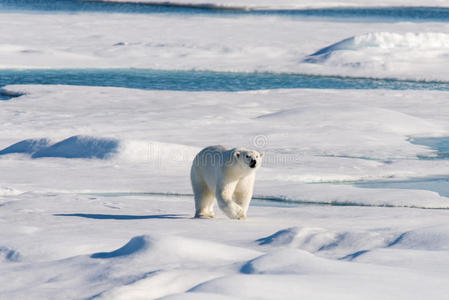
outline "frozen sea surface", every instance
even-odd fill
[[[192,15],[181,17],[174,15],[111,14],[101,13],[72,14],[22,13],[2,13],[0,20],[0,34],[2,41],[0,48],[0,69],[135,69],[199,71],[285,73],[343,77],[396,79],[418,81],[449,82],[447,53],[449,48],[448,22],[431,22],[424,25],[414,22],[364,22],[362,27],[359,22],[334,22],[330,20],[307,20],[269,16],[214,17],[206,15]]]
[[[119,4],[123,7],[178,12],[133,14],[93,10],[61,9],[60,5],[113,6],[117,4],[52,1],[57,10],[46,9],[24,10],[24,5],[48,6],[50,1],[0,1],[21,11],[0,11],[0,40],[1,96],[10,100],[0,103],[0,299],[200,299],[420,300],[425,299],[445,300],[449,292],[449,220],[447,138],[449,134],[448,92],[443,88],[449,80],[447,58],[449,23],[442,8],[390,8],[394,6],[447,6],[447,1],[421,0],[319,0],[210,0],[208,7],[200,0],[179,0],[166,6]],[[230,221],[217,208],[214,220],[192,219],[194,207],[188,173],[194,156],[204,146],[214,144],[238,145],[265,151],[263,167],[258,171],[254,199],[246,221]],[[276,11],[223,12],[210,11],[217,6],[236,6],[240,9]],[[297,13],[323,14],[316,17],[290,16],[300,8],[322,8]],[[399,78],[413,81],[380,80],[376,78]],[[342,4],[359,9],[341,8]]]

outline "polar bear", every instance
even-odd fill
[[[252,197],[256,171],[261,165],[264,153],[252,150],[232,148],[231,149],[219,145],[206,147],[197,154],[193,162],[191,170],[191,182],[194,194],[196,212],[195,213],[195,218],[214,218],[213,207],[217,199],[220,208],[229,218],[236,219],[245,219],[250,201]]]

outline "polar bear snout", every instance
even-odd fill
[[[251,159],[250,163],[249,164],[250,168],[255,168],[257,163],[258,162],[254,159]]]
[[[260,166],[262,162],[263,152],[259,152],[251,150],[247,150],[243,151],[238,151],[234,154],[237,159],[244,167],[252,169],[256,169]]]

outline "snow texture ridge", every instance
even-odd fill
[[[132,238],[129,242],[122,247],[114,251],[110,252],[102,252],[96,253],[91,255],[92,258],[102,258],[104,259],[117,257],[124,256],[132,255],[139,252],[143,251],[149,247],[151,243],[151,241],[150,237],[146,236],[139,236]]]
[[[135,259],[139,260],[143,257],[153,260],[162,260],[172,263],[186,261],[203,261],[207,263],[219,261],[230,261],[237,257],[248,258],[260,254],[259,252],[238,247],[231,246],[204,240],[173,236],[147,235],[133,237],[125,245],[111,252],[100,252],[92,254],[90,257],[96,259],[103,259],[120,258]]]
[[[264,246],[287,248],[294,248],[304,250],[311,253],[315,253],[323,255],[325,252],[327,256],[345,260],[351,260],[358,256],[374,249],[391,247],[399,243],[408,233],[382,233],[359,231],[350,231],[342,232],[330,231],[323,228],[308,228],[294,227],[281,230],[267,237],[256,240],[259,245]]]

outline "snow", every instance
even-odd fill
[[[428,189],[363,188],[363,184],[380,181],[397,183],[439,178],[448,180],[449,162],[446,156],[449,131],[449,109],[446,91],[345,90],[315,89],[213,92],[157,91],[121,88],[50,85],[11,85],[1,88],[0,94],[16,96],[0,102],[0,299],[188,299],[446,299],[448,294],[449,238],[448,230],[449,198]],[[441,80],[447,80],[447,23],[355,22],[261,16],[229,17],[162,15],[2,13],[0,20],[0,67],[7,68],[117,68],[192,69],[287,72]],[[194,156],[202,147],[215,144],[253,148],[265,152],[263,167],[258,171],[253,201],[246,221],[230,220],[218,210],[214,220],[193,219],[194,207],[188,172]],[[328,1],[324,2],[292,1],[225,2],[247,6],[275,4],[270,8],[345,5],[448,5],[440,1]]]
[[[33,298],[88,298],[96,295],[101,299],[132,299],[155,298],[181,293],[173,298],[218,296],[242,299],[251,298],[273,299],[282,295],[288,300],[304,295],[317,299],[337,299],[341,297],[369,299],[379,297],[388,299],[402,295],[408,299],[420,299],[425,293],[435,299],[444,299],[448,288],[445,279],[448,270],[438,265],[447,265],[447,210],[432,211],[415,209],[359,208],[306,206],[289,208],[265,207],[251,207],[251,218],[244,222],[230,221],[222,215],[214,220],[192,220],[188,212],[194,208],[190,197],[134,196],[111,197],[76,194],[44,194],[29,193],[8,198],[9,202],[2,209],[2,219],[9,220],[2,231],[2,243],[13,259],[0,263],[2,273],[1,296],[8,299]],[[290,242],[260,244],[259,240],[274,235],[280,237],[283,229],[294,237]],[[360,249],[367,251],[352,260],[338,258],[353,254]],[[73,212],[80,212],[79,216],[69,216]],[[109,218],[97,218],[101,213]],[[417,260],[410,264],[407,258]],[[394,263],[388,264],[388,256]],[[434,265],[424,264],[430,260]]]
[[[47,147],[43,147],[32,153],[32,158],[53,157],[76,158],[95,158],[104,159],[116,152],[118,145],[118,141],[111,139],[102,139],[80,136],[73,136]]]
[[[42,149],[47,147],[50,141],[44,138],[42,139],[28,139],[14,144],[0,151],[0,155],[4,155],[14,153],[22,153],[33,154],[38,151]]]
[[[355,181],[419,178],[430,176],[445,176],[449,167],[449,160],[418,160],[417,156],[434,156],[436,150],[410,142],[410,137],[448,136],[448,110],[444,109],[447,93],[434,91],[372,91],[367,95],[364,91],[312,90],[281,90],[228,93],[224,92],[187,92],[149,91],[115,88],[23,85],[4,87],[9,92],[25,92],[23,96],[2,102],[1,119],[5,120],[0,145],[3,172],[0,177],[5,186],[22,191],[57,192],[146,192],[191,194],[188,172],[194,155],[205,145],[222,143],[225,136],[227,145],[239,145],[265,151],[264,169],[259,172],[256,194],[261,197],[320,203],[443,208],[449,206],[445,198],[433,192],[418,190],[391,190],[386,196],[383,190],[355,188],[351,186],[330,184]],[[87,169],[91,175],[97,174],[99,181],[93,181],[84,175]],[[75,157],[84,158],[80,160],[67,159]]]
[[[327,66],[329,70],[336,69],[350,69],[360,76],[371,76],[365,70],[380,69],[384,68],[390,77],[400,77],[400,73],[408,71],[412,62],[414,68],[419,68],[422,73],[422,80],[432,78],[430,74],[440,67],[445,60],[449,47],[449,35],[445,33],[409,33],[376,32],[358,36],[352,37],[336,43],[317,51],[303,61]],[[446,80],[444,77],[439,79]]]
[[[449,81],[447,59],[449,23],[427,22],[423,24],[419,23],[369,20],[365,22],[347,20],[335,22],[331,19],[310,19],[273,16],[233,16],[181,15],[99,14],[86,13],[74,14],[46,14],[2,13],[0,20],[0,35],[2,42],[0,49],[0,68],[140,68],[178,70],[202,70],[250,72],[257,71],[380,78],[394,78],[414,80],[430,80]],[[311,55],[327,47],[326,53],[319,57]]]
[[[449,160],[419,160],[416,155],[432,155],[436,150],[410,142],[410,136],[448,136],[448,111],[445,107],[446,93],[437,91],[283,90],[241,92],[186,92],[134,90],[122,88],[24,85],[4,87],[7,92],[23,92],[22,96],[1,102],[0,119],[5,120],[0,141],[1,154],[0,225],[0,297],[11,299],[93,298],[104,299],[211,299],[296,299],[303,296],[312,299],[398,299],[444,298],[448,291],[446,282],[449,257],[447,226],[449,202],[447,198],[426,190],[365,189],[335,183],[356,180],[421,177],[447,174]],[[241,145],[266,151],[266,161],[258,174],[253,202],[247,221],[231,221],[218,211],[214,220],[193,220],[193,200],[188,177],[190,162],[203,145],[219,143],[224,140],[231,145]],[[282,207],[282,200],[300,205]],[[75,158],[72,153],[85,153]],[[272,198],[279,202],[263,202]]]
[[[0,196],[9,196],[21,194],[21,192],[17,190],[13,189],[9,187],[0,186]]]

